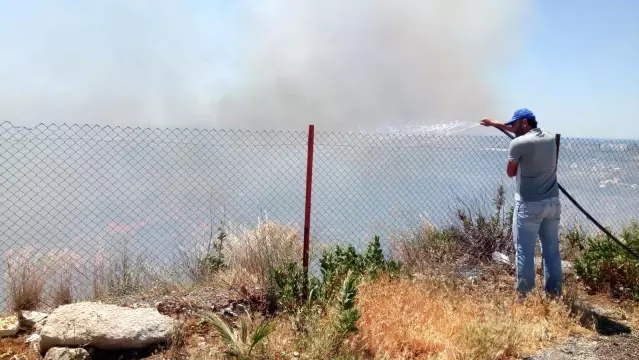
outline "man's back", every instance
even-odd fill
[[[516,199],[521,201],[530,202],[540,201],[553,198],[557,198],[559,195],[556,173],[556,162],[557,150],[554,136],[548,132],[536,128],[531,130],[526,134],[512,140],[509,151],[509,159],[518,163]]]

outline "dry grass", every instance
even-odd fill
[[[8,283],[8,296],[9,308],[14,311],[25,310],[36,310],[43,302],[47,280],[46,273],[39,265],[35,258],[30,256],[15,258],[8,258],[6,264],[6,272]]]
[[[51,290],[51,306],[56,307],[72,303],[73,301],[72,287],[73,287],[72,279],[72,275],[70,271],[66,271],[60,275]]]
[[[430,276],[422,280],[398,279],[382,279],[372,282],[366,282],[361,285],[356,300],[363,315],[357,324],[359,331],[351,337],[335,352],[336,337],[332,327],[336,313],[308,312],[302,324],[294,324],[290,316],[282,316],[276,319],[276,329],[257,354],[255,358],[274,359],[292,358],[294,353],[299,353],[301,359],[512,359],[529,355],[540,349],[562,343],[571,333],[592,334],[577,325],[575,320],[570,318],[567,307],[546,301],[538,294],[521,305],[514,305],[513,281],[491,282],[476,286],[444,276],[440,277]],[[192,358],[205,359],[222,358],[221,352],[227,348],[216,337],[202,336],[207,346],[188,346]]]
[[[454,220],[450,225],[442,228],[437,228],[423,216],[417,227],[393,234],[390,240],[391,256],[403,263],[405,269],[412,272],[423,272],[431,269],[435,266],[439,267],[462,266],[469,265],[474,267],[490,261],[494,252],[499,252],[511,256],[514,250],[511,227],[512,219],[512,212],[505,207],[505,189],[501,186],[492,200],[493,206],[490,210],[480,206],[476,206],[477,211],[465,205],[456,210]]]
[[[393,234],[390,240],[390,247],[391,257],[402,262],[404,269],[410,272],[415,272],[422,273],[432,268],[434,263],[441,264],[450,264],[454,262],[458,256],[456,250],[445,232],[440,231],[426,219],[422,218],[418,227]]]
[[[315,310],[306,312],[302,322],[294,315],[280,315],[276,320],[276,330],[254,354],[256,359],[291,359],[296,351],[301,359],[510,359],[530,355],[540,349],[552,347],[565,341],[572,334],[589,336],[595,333],[579,327],[577,319],[569,316],[569,307],[543,300],[540,288],[525,304],[514,305],[513,277],[496,270],[491,275],[486,269],[482,269],[485,275],[477,286],[460,278],[455,279],[452,274],[426,275],[418,279],[400,278],[363,282],[355,299],[363,315],[357,324],[359,331],[353,335],[336,351],[336,337],[332,326],[337,314],[331,311],[325,313]],[[172,352],[165,352],[153,359],[177,358],[178,354],[194,359],[224,359],[223,352],[228,348],[213,329],[201,326],[197,318],[188,318],[183,339]],[[566,303],[575,296],[576,286],[571,282],[566,284]],[[636,308],[624,310],[625,315],[632,317]]]
[[[5,268],[5,273],[7,280],[7,298],[10,310],[36,310],[44,306],[56,306],[73,302],[73,276],[78,273],[77,267],[82,265],[82,258],[75,252],[68,250],[58,250],[46,251],[33,247],[26,247],[18,251],[8,251],[4,254]]]
[[[16,337],[0,338],[0,359],[5,359],[10,360],[14,359],[19,360],[41,360],[42,356],[31,346],[25,342],[25,338],[21,336]]]
[[[188,357],[188,353],[186,348],[187,344],[187,335],[185,323],[182,319],[178,319],[174,327],[173,335],[170,341],[170,346],[168,350],[165,355],[167,359],[172,360],[180,360]]]
[[[285,264],[293,262],[298,263],[301,258],[303,244],[298,230],[291,226],[276,222],[267,221],[258,223],[255,228],[245,228],[234,232],[228,237],[224,251],[224,255],[231,268],[225,275],[232,284],[248,283],[263,287],[267,285],[269,274],[272,269]]]
[[[423,273],[419,281],[404,278],[392,280],[384,279],[362,284],[355,300],[362,316],[358,324],[359,331],[335,351],[336,336],[331,329],[335,314],[310,312],[302,322],[286,317],[278,317],[276,331],[269,337],[259,358],[291,358],[296,351],[305,359],[345,358],[360,359],[509,359],[529,355],[542,348],[563,342],[572,333],[586,332],[569,315],[568,306],[549,302],[543,299],[540,290],[524,304],[515,306],[514,279],[502,269],[482,267],[480,272],[485,275],[476,286],[459,277],[459,266],[469,263],[468,259],[461,257],[449,240],[447,233],[438,230],[424,222],[419,228],[396,238],[392,245],[393,256],[403,261],[410,271]],[[270,268],[298,260],[302,245],[297,231],[280,223],[264,222],[255,228],[233,233],[228,239],[225,256],[231,268],[223,273],[234,284],[249,282],[258,285],[265,285]],[[208,345],[190,354],[196,358],[218,358],[225,347],[217,341],[206,341]]]
[[[514,305],[514,291],[502,289],[496,284],[489,287],[472,287],[436,278],[416,282],[405,279],[394,281],[380,281],[363,285],[358,296],[358,306],[363,313],[359,323],[360,331],[357,338],[360,346],[377,358],[414,359],[438,358],[449,359],[508,359],[530,354],[544,346],[561,342],[573,331],[580,331],[564,306],[547,302],[539,297],[531,297],[524,305]]]
[[[123,243],[112,252],[107,255],[103,253],[97,254],[93,264],[92,275],[92,290],[94,299],[98,299],[107,296],[123,296],[140,292],[152,286],[152,278],[145,263],[144,257],[132,253],[126,243]]]
[[[405,271],[420,273],[428,272],[435,268],[450,270],[469,266],[473,268],[491,262],[493,252],[501,252],[511,256],[512,245],[508,245],[512,242],[504,225],[496,220],[476,220],[480,217],[472,218],[462,213],[460,217],[464,218],[460,224],[441,229],[437,228],[426,219],[422,219],[420,223],[416,228],[397,232],[391,236],[389,245],[392,258],[402,262]]]
[[[48,257],[50,263],[51,263],[50,267],[56,271],[56,274],[52,276],[53,280],[50,286],[49,291],[51,298],[51,306],[56,307],[72,303],[74,301],[73,296],[73,282],[74,274],[77,274],[76,266],[82,264],[82,259],[75,253],[67,251],[52,252]]]
[[[335,354],[336,343],[338,336],[333,327],[333,323],[337,314],[332,313],[322,314],[315,312],[308,317],[304,322],[301,329],[296,330],[290,318],[282,318],[278,319],[276,331],[271,335],[266,343],[266,352],[270,358],[291,358],[295,352],[302,354],[304,359],[334,359],[338,356],[351,353],[350,349],[346,348],[342,349],[339,353]]]

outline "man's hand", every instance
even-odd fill
[[[483,118],[480,122],[481,125],[488,127],[495,126],[496,124],[497,123],[493,120],[488,118]]]
[[[512,125],[505,125],[505,124],[498,121],[493,120],[489,118],[483,118],[480,122],[481,125],[488,127],[493,127],[504,130],[509,132],[514,133],[514,129],[513,129]]]

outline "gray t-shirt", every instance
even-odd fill
[[[556,163],[557,149],[554,136],[548,132],[537,128],[530,131],[526,134],[512,140],[509,149],[509,160],[519,164],[516,179],[516,192],[515,196],[517,201],[532,202],[545,200],[558,197],[559,193],[556,172]]]

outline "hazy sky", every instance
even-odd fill
[[[434,124],[452,121],[476,121],[486,115],[505,120],[516,107],[528,107],[537,113],[542,126],[565,136],[639,138],[639,123],[634,118],[639,111],[639,21],[639,3],[631,1],[469,0],[348,0],[291,0],[87,1],[0,1],[0,120],[26,126],[54,122],[147,126],[273,128],[303,128],[311,121],[324,130],[371,130],[407,124]]]
[[[639,2],[633,1],[613,0],[608,2],[592,0],[578,1],[574,0],[560,1],[541,0],[535,2],[534,9],[521,24],[521,28],[526,29],[518,59],[497,73],[493,84],[498,95],[502,113],[513,107],[526,106],[534,110],[543,124],[554,131],[573,136],[629,138],[639,139],[639,122],[634,120],[639,112],[639,24],[635,19],[639,16]]]

